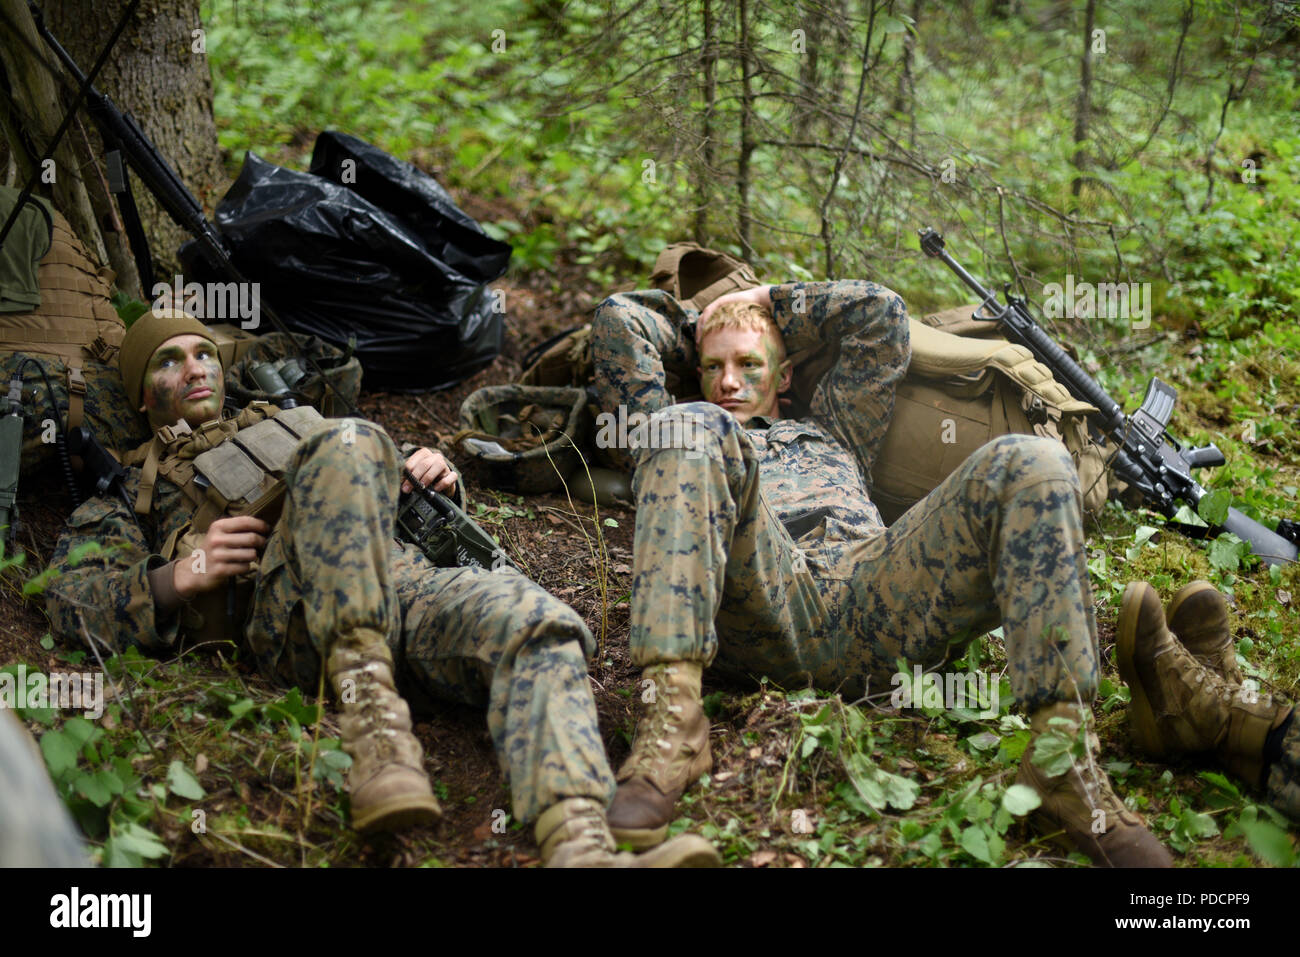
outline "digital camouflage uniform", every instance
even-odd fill
[[[1283,739],[1281,757],[1271,765],[1265,773],[1265,791],[1267,802],[1285,814],[1294,822],[1300,825],[1300,722],[1293,717]]]
[[[614,296],[599,306],[594,323],[596,366],[602,408],[657,413],[659,436],[688,435],[690,442],[648,441],[635,450],[637,517],[631,639],[634,662],[645,665],[676,659],[714,662],[730,673],[766,674],[787,685],[804,681],[854,697],[888,688],[899,658],[928,667],[941,664],[950,648],[1003,624],[1013,691],[1029,710],[1057,701],[1091,700],[1097,683],[1096,634],[1084,557],[1079,484],[1070,457],[1057,442],[1026,436],[1004,436],[981,449],[894,525],[886,529],[868,495],[870,468],[891,414],[895,386],[906,371],[909,354],[907,312],[899,296],[871,282],[789,284],[772,290],[773,314],[790,354],[823,343],[839,343],[838,359],[817,386],[808,417],[740,426],[728,412],[708,402],[677,405],[663,387],[663,361],[692,365],[693,344],[683,327],[697,316],[660,291]]]
[[[391,440],[376,426],[360,420],[331,421],[331,426],[301,441],[286,472],[287,495],[283,514],[270,536],[259,564],[251,615],[243,637],[264,677],[281,684],[316,689],[325,643],[346,630],[368,628],[387,635],[401,692],[415,709],[434,698],[487,707],[490,732],[512,790],[515,817],[528,821],[564,797],[590,797],[606,803],[614,790],[588,684],[584,654],[593,650],[593,639],[577,613],[513,570],[438,569],[414,548],[395,542],[393,532],[401,463]],[[175,651],[179,637],[177,616],[158,621],[146,571],[163,563],[159,546],[192,515],[178,488],[160,478],[150,515],[142,519],[143,535],[122,500],[95,498],[75,510],[51,562],[62,571],[46,590],[53,633],[68,640],[79,635],[78,610],[91,634],[119,649],[131,644],[155,655]],[[133,467],[125,484],[133,502],[141,474]]]
[[[738,677],[763,674],[789,686],[803,682],[853,698],[890,688],[898,659],[928,668],[940,665],[949,651],[1002,624],[1013,693],[1029,713],[1056,701],[1093,700],[1098,678],[1098,652],[1076,470],[1062,444],[1047,439],[1007,434],[986,445],[887,529],[869,498],[869,475],[909,358],[907,309],[898,295],[872,282],[799,283],[772,288],[773,315],[790,354],[818,345],[839,343],[838,359],[817,385],[808,417],[769,422],[755,417],[745,429],[722,407],[703,402],[676,405],[665,387],[664,365],[694,367],[693,311],[659,290],[615,295],[598,306],[592,330],[601,409],[654,414],[634,455],[637,467],[633,482],[637,505],[630,641],[634,663],[644,666],[675,660],[696,660]],[[1284,737],[1283,756],[1266,774],[1269,801],[1300,822],[1300,720]]]

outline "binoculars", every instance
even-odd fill
[[[249,366],[249,373],[260,390],[276,397],[291,397],[294,389],[308,376],[308,370],[300,358],[292,356],[275,361],[257,363]]]

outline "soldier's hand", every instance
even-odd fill
[[[453,493],[459,477],[442,454],[427,448],[421,448],[411,455],[405,463],[406,469],[425,487],[432,487],[437,491],[449,495]],[[401,489],[404,494],[412,490],[410,481],[404,478]]]
[[[250,571],[264,548],[272,528],[266,522],[251,516],[236,516],[216,520],[209,527],[198,550],[189,556],[181,555],[173,565],[173,583],[178,594],[184,600],[188,600],[197,594],[215,589],[230,577]]]
[[[704,327],[706,319],[720,306],[727,303],[751,303],[756,304],[766,309],[770,312],[772,308],[771,291],[774,287],[770,285],[766,285],[724,294],[709,304],[700,315],[696,325],[696,347],[700,342],[700,330]]]

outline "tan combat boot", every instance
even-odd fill
[[[1133,582],[1125,590],[1119,622],[1117,656],[1120,674],[1131,690],[1129,714],[1134,741],[1141,750],[1155,758],[1181,753],[1213,752],[1228,769],[1255,787],[1261,783],[1265,742],[1269,733],[1283,724],[1292,707],[1241,684],[1229,682],[1197,661],[1168,631],[1157,593],[1147,582]]]
[[[607,817],[616,840],[639,850],[655,846],[664,840],[676,801],[687,787],[711,768],[711,753],[708,738],[709,724],[701,703],[702,663],[678,661],[653,666],[644,670],[643,679],[653,682],[654,699],[646,704],[637,725],[632,751],[616,775],[619,785]]]
[[[535,835],[540,849],[543,866],[557,868],[586,867],[663,868],[716,867],[721,865],[720,856],[708,842],[697,835],[681,835],[641,855],[615,851],[615,844],[601,803],[589,798],[567,798],[545,811],[535,824]]]
[[[353,826],[359,831],[387,831],[436,822],[442,815],[423,767],[423,750],[413,734],[408,705],[395,690],[391,654],[381,633],[360,629],[338,637],[328,659],[328,674],[341,706],[342,749],[354,760],[348,774]]]
[[[1231,684],[1241,684],[1244,679],[1236,660],[1235,646],[1230,633],[1227,599],[1209,581],[1197,580],[1186,585],[1174,594],[1167,607],[1166,618],[1169,629],[1197,661],[1216,672]]]
[[[1097,764],[1099,743],[1089,728],[1088,735],[1088,754],[1064,773],[1050,777],[1031,760],[1041,736],[1051,728],[1063,731],[1073,739],[1090,717],[1075,704],[1061,702],[1040,709],[1031,716],[1032,741],[1022,757],[1017,783],[1032,787],[1042,797],[1042,804],[1035,814],[1037,824],[1058,833],[1057,842],[1087,855],[1097,867],[1172,867],[1172,858],[1168,851],[1148,829],[1140,816],[1126,807],[1113,791],[1108,775]],[[1069,726],[1051,725],[1051,718],[1066,718]]]

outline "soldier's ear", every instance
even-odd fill
[[[787,359],[781,363],[780,369],[781,378],[777,389],[778,393],[783,393],[789,390],[791,385],[793,366],[791,360]]]

